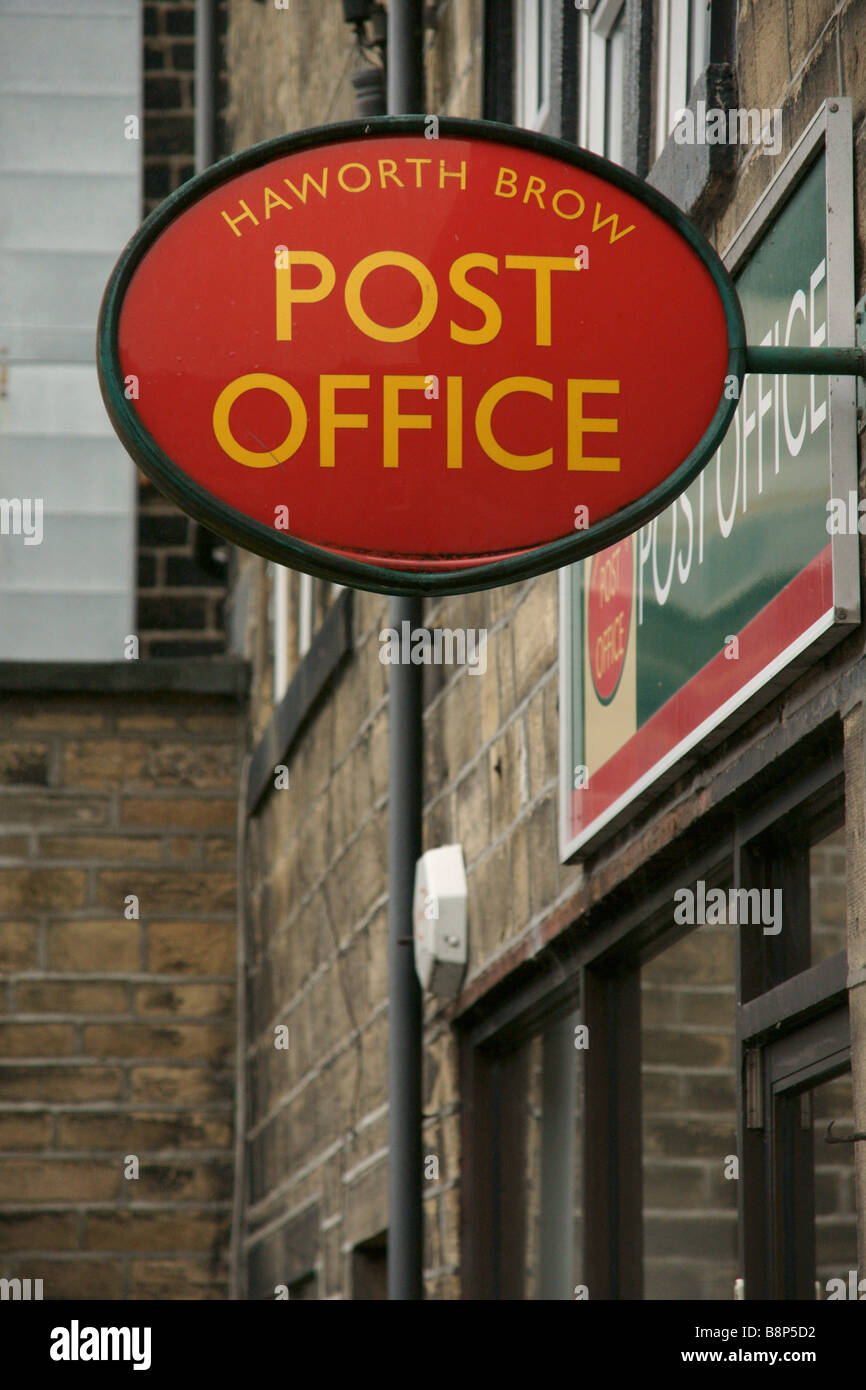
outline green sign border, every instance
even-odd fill
[[[700,742],[683,742],[676,761],[665,760],[651,778],[635,778],[619,812],[609,817],[605,812],[576,834],[570,816],[575,750],[573,734],[582,721],[583,679],[582,673],[583,619],[577,570],[564,568],[559,575],[559,785],[558,806],[560,863],[575,864],[607,852],[635,815],[661,803],[668,788],[678,778],[703,764],[707,735],[712,735],[712,751],[760,712],[765,712],[783,692],[861,624],[860,537],[855,533],[832,535],[833,624],[778,669],[772,665],[779,653],[773,653],[759,686],[706,731]],[[850,98],[829,96],[823,99],[777,171],[744,216],[723,252],[730,275],[739,274],[807,177],[815,161],[825,157],[825,227],[827,242],[827,339],[855,342],[855,226],[852,104]],[[866,352],[861,346],[800,348],[746,346],[747,372],[829,375],[830,438],[826,466],[830,496],[846,496],[857,489],[858,455],[855,388],[851,376],[866,379]]]
[[[163,230],[202,197],[225,182],[282,156],[332,144],[391,135],[424,135],[429,118],[416,115],[350,121],[306,130],[262,143],[219,161],[168,197],[144,222],[125,248],[112,272],[100,307],[97,335],[97,367],[101,393],[115,432],[140,469],[186,513],[235,545],[320,578],[380,593],[437,595],[469,592],[519,581],[572,563],[609,546],[663,511],[696,477],[722,441],[735,412],[746,367],[745,323],[733,281],[713,247],[672,202],[630,172],[596,155],[558,139],[495,122],[439,117],[439,135],[489,141],[495,144],[522,148],[586,171],[633,196],[669,224],[697,255],[713,279],[724,309],[728,341],[727,376],[737,378],[737,393],[719,399],[711,424],[693,451],[655,489],[593,527],[508,557],[454,570],[404,570],[356,561],[272,529],[225,504],[187,476],[158,445],[124,395],[118,344],[119,320],[125,293],[138,265]]]

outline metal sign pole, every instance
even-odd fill
[[[389,743],[388,924],[389,990],[388,1051],[389,1161],[388,1299],[417,1300],[423,1297],[423,1221],[421,1191],[422,1053],[422,998],[414,964],[412,903],[415,863],[422,850],[422,666],[398,663],[389,667]],[[420,111],[423,105],[423,0],[391,0],[388,12],[388,108],[391,115]],[[408,620],[410,632],[422,625],[422,598],[391,597],[389,622],[395,631],[402,632],[402,623]]]

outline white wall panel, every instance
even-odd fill
[[[0,659],[122,659],[124,638],[134,627],[136,471],[112,433],[98,390],[94,357],[97,314],[105,284],[116,257],[141,220],[141,141],[124,138],[124,117],[141,114],[141,0],[0,0],[0,344],[8,359],[7,396],[0,403],[0,499],[40,498],[43,510],[43,543],[27,546],[22,535],[0,534]]]

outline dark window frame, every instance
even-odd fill
[[[747,1055],[764,1046],[772,1033],[776,1059],[816,1022],[831,1027],[829,1050],[815,1064],[819,1081],[845,1070],[844,1033],[847,1023],[845,953],[810,966],[808,860],[805,887],[797,857],[807,839],[814,842],[844,821],[844,774],[841,723],[836,717],[812,732],[766,769],[758,748],[746,759],[755,777],[742,782],[726,811],[697,824],[687,842],[667,855],[668,869],[645,888],[651,869],[646,866],[618,896],[617,903],[497,986],[459,1027],[464,1173],[461,1201],[461,1237],[464,1254],[464,1299],[520,1298],[521,1265],[507,1256],[523,1246],[519,1105],[521,1081],[518,1047],[547,1023],[579,1006],[591,1043],[584,1056],[584,1280],[593,1299],[643,1298],[643,1201],[640,965],[695,929],[670,925],[673,891],[685,883],[730,872],[733,887],[760,887],[768,872],[784,874],[801,927],[781,938],[737,935],[736,1011],[738,1144],[741,1161],[738,1228],[747,1299],[766,1297],[768,1283],[791,1296],[778,1281],[787,1250],[780,1253],[778,1220],[764,1221],[769,1194],[775,1200],[771,1165],[787,1160],[802,1169],[805,1155],[785,1133],[784,1097],[791,1089],[761,1062],[765,1113],[778,1117],[767,1135],[745,1124]],[[810,1224],[804,1205],[793,1231],[801,1288],[809,1254],[802,1242]],[[773,845],[777,863],[768,870],[764,851]],[[818,1082],[800,1078],[800,1091]]]
[[[814,1299],[814,1186],[812,1130],[800,1124],[800,1099],[812,1088],[851,1068],[846,950],[815,965],[811,963],[808,847],[845,823],[842,753],[828,766],[819,787],[814,774],[806,780],[802,801],[787,804],[775,822],[768,819],[766,807],[752,810],[737,848],[738,876],[744,887],[763,887],[767,878],[793,897],[796,919],[778,939],[738,937],[736,1035],[738,1098],[738,1150],[741,1160],[738,1213],[739,1259],[747,1300]]]

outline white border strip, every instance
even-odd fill
[[[758,692],[833,625],[835,620],[835,607],[831,607],[791,644],[706,719],[635,782],[579,835],[567,849],[572,854],[593,837],[661,776],[683,758],[697,744]]]

